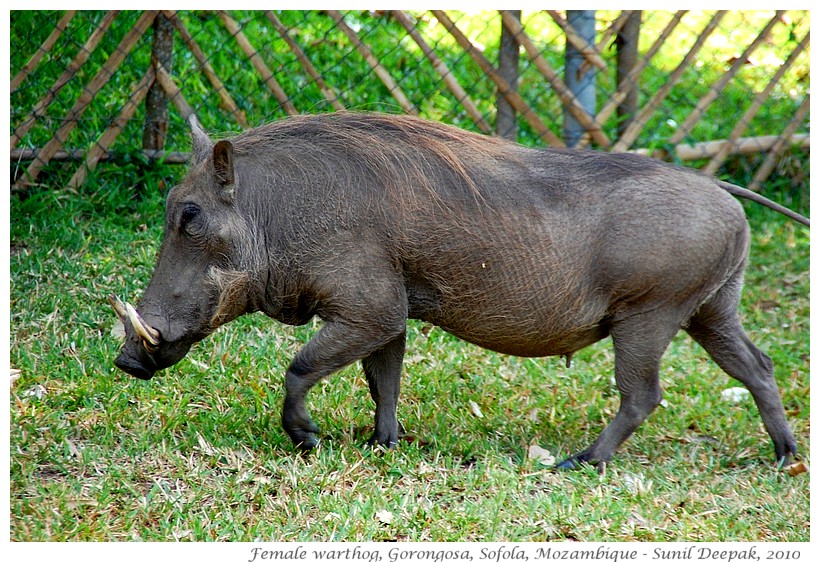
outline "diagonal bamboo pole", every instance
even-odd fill
[[[145,11],[134,25],[83,91],[64,119],[63,123],[55,132],[53,137],[38,154],[38,160],[33,161],[25,173],[17,181],[13,187],[14,190],[24,190],[35,181],[40,172],[48,163],[52,155],[63,146],[70,133],[78,123],[80,117],[98,92],[105,86],[139,39],[146,31],[153,21],[157,13],[156,11]]]
[[[599,52],[603,52],[609,45],[611,40],[615,38],[625,25],[635,11],[636,10],[622,10],[618,17],[613,21],[611,25],[604,30],[596,46],[596,47]]]
[[[666,82],[653,96],[636,116],[612,148],[616,152],[621,152],[629,149],[661,102],[666,98],[681,76],[691,65],[693,60],[727,12],[718,10],[711,19],[682,60],[669,76]]]
[[[244,53],[250,60],[253,66],[261,76],[264,82],[277,99],[288,115],[297,115],[298,112],[286,93],[276,79],[273,74],[266,65],[258,51],[253,47],[235,20],[225,11],[218,11],[219,16],[227,30],[235,39]]]
[[[66,69],[58,78],[43,98],[37,104],[28,116],[13,132],[10,143],[11,148],[15,148],[17,144],[28,132],[36,122],[38,118],[44,115],[46,110],[63,87],[72,79],[94,51],[112,23],[118,12],[114,11],[108,11],[99,25],[89,37],[85,44],[81,47],[75,58],[70,62]]]
[[[174,105],[182,117],[187,122],[189,117],[195,112],[187,102],[178,86],[174,82],[170,74],[163,67],[159,66],[155,68],[157,80],[164,90],[169,99]]]
[[[775,15],[760,32],[754,41],[748,45],[741,55],[735,59],[729,70],[723,74],[719,80],[711,86],[708,92],[700,99],[695,108],[669,139],[668,144],[677,145],[688,135],[709,107],[713,103],[735,75],[746,63],[751,55],[763,42],[767,40],[773,27],[780,21],[785,11],[777,11]]]
[[[120,112],[101,136],[87,151],[84,164],[81,164],[67,184],[71,188],[77,189],[83,184],[89,172],[94,170],[102,157],[106,154],[111,145],[122,131],[133,116],[144,99],[155,78],[155,73],[152,66],[134,86],[129,97],[124,104]]]
[[[520,113],[540,137],[551,146],[564,146],[563,142],[541,121],[532,109],[517,92],[513,91],[505,80],[499,76],[495,68],[460,30],[444,11],[434,10],[433,14],[458,43],[493,81],[496,85],[500,94],[504,96],[515,110]]]
[[[596,44],[589,45],[586,40],[577,33],[564,17],[554,10],[545,10],[561,28],[564,31],[567,41],[577,48],[580,53],[584,56],[587,62],[603,71],[607,71],[607,66],[601,57]]]
[[[794,49],[787,60],[780,66],[762,91],[757,94],[741,118],[735,125],[724,146],[710,161],[704,168],[704,173],[715,174],[720,166],[730,154],[733,144],[740,138],[773,90],[776,85],[785,73],[794,63],[803,50],[808,46],[810,34],[808,32],[801,42]]]
[[[487,134],[492,134],[492,129],[467,93],[452,73],[448,66],[441,60],[420,34],[406,13],[398,10],[392,10],[391,14],[405,29],[422,51],[458,102],[463,105],[468,114],[481,131]]]
[[[501,11],[502,22],[525,50],[538,71],[549,81],[559,98],[573,116],[586,130],[598,145],[605,148],[609,147],[611,142],[596,122],[578,102],[565,83],[544,58],[524,30],[520,22],[507,11]]]
[[[808,94],[804,99],[794,116],[775,142],[768,152],[764,161],[758,169],[747,188],[753,191],[758,191],[774,169],[778,161],[788,146],[793,144],[793,136],[798,127],[802,124],[808,115],[810,107],[810,97]]]
[[[415,115],[419,113],[414,105],[406,96],[398,84],[380,62],[376,59],[371,50],[360,38],[353,29],[346,24],[343,16],[340,12],[332,10],[325,10],[325,12],[335,21],[337,25],[349,39],[384,85],[388,91],[396,100],[404,111],[410,114]]]
[[[14,93],[36,67],[42,59],[45,54],[49,53],[56,42],[65,30],[73,17],[77,12],[73,10],[68,10],[57,24],[52,32],[49,36],[11,81],[10,92]]]
[[[239,125],[244,128],[248,128],[248,123],[244,113],[238,107],[230,95],[227,89],[217,75],[205,54],[190,32],[175,12],[168,15],[172,20],[182,39],[198,62],[203,73],[219,97],[221,107],[232,115]]]
[[[595,49],[600,53],[604,52],[612,38],[616,36],[624,26],[629,19],[634,10],[622,10],[620,14],[602,34],[600,39],[596,44]],[[579,72],[582,74],[589,70],[592,65],[587,59],[580,65]]]
[[[290,36],[287,29],[271,10],[264,13],[286,43],[305,71],[314,81],[319,88],[325,98],[336,111],[342,111],[346,108],[340,101],[338,93],[328,86],[322,77],[317,71],[310,61],[306,54],[299,44]]]

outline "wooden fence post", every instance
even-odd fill
[[[589,115],[594,116],[596,111],[595,70],[589,69],[584,72],[582,66],[586,58],[584,52],[576,46],[573,42],[568,40],[566,45],[565,58],[565,82],[581,105]],[[587,45],[595,46],[595,10],[568,10],[566,19],[569,26],[576,34],[585,40]],[[564,140],[567,146],[572,147],[576,145],[584,135],[586,130],[565,107],[564,112]]]
[[[502,24],[502,32],[500,40],[500,45],[498,67],[498,74],[509,84],[512,91],[518,91],[519,66],[519,45],[514,36],[507,27]],[[496,134],[513,141],[517,140],[517,122],[515,110],[503,95],[499,94],[497,100]],[[512,10],[508,13],[520,22],[521,10]]]
[[[499,93],[509,101],[535,131],[538,136],[551,146],[563,147],[564,143],[555,135],[517,92],[510,89],[510,85],[499,75],[497,70],[476,46],[469,40],[443,10],[432,10],[431,12],[457,42],[495,84]]]
[[[618,137],[624,132],[631,122],[637,112],[639,92],[637,75],[630,78],[634,68],[638,65],[638,47],[641,22],[641,11],[634,11],[627,17],[623,26],[616,37],[617,57],[616,84],[621,84],[624,80],[629,80],[625,97],[617,107]]]
[[[146,114],[143,132],[143,149],[150,150],[164,150],[168,127],[168,100],[163,88],[155,81],[150,87],[146,96]],[[174,29],[173,20],[163,13],[159,13],[153,23],[152,64],[155,68],[161,67],[170,73],[172,68]]]

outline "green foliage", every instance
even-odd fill
[[[527,456],[528,445],[537,444],[560,458],[587,445],[616,411],[619,397],[612,381],[613,353],[606,340],[578,353],[570,370],[558,358],[524,359],[489,353],[421,323],[410,323],[400,417],[412,437],[388,453],[362,447],[372,429],[373,405],[358,365],[330,377],[311,392],[308,404],[324,434],[317,452],[297,455],[279,425],[283,392],[282,375],[294,353],[318,327],[287,328],[258,315],[242,317],[196,346],[186,360],[147,383],[130,378],[112,366],[121,341],[110,333],[114,319],[104,297],[111,292],[136,300],[150,276],[163,222],[163,196],[153,190],[136,199],[130,186],[101,182],[77,194],[45,189],[11,201],[11,366],[21,372],[10,393],[10,535],[15,541],[104,540],[495,540],[804,541],[809,539],[809,475],[791,477],[774,467],[770,440],[751,401],[726,402],[720,391],[735,385],[683,334],[672,343],[661,368],[666,400],[624,447],[603,477],[589,471],[557,473]],[[767,211],[753,220],[754,243],[741,315],[753,339],[772,356],[791,424],[809,461],[809,232]]]
[[[415,42],[395,19],[382,12],[345,11],[345,23],[355,30],[423,117],[450,123],[472,131],[478,129]],[[290,10],[274,12],[339,99],[348,109],[400,112],[401,108],[364,58],[329,16],[322,12]],[[771,11],[730,11],[676,85],[643,126],[633,147],[662,148],[675,130],[731,66],[732,62],[774,15]],[[766,40],[706,111],[684,142],[695,142],[726,138],[740,117],[808,31],[809,19],[805,11],[786,12]],[[251,125],[285,117],[286,112],[215,13],[187,10],[178,15]],[[331,105],[262,11],[234,11],[230,14],[300,113],[331,111]],[[142,37],[112,78],[84,112],[66,142],[70,148],[88,148],[121,109],[151,60],[151,32]],[[34,76],[11,94],[11,126],[13,131],[49,91],[103,17],[104,11],[78,12],[53,49],[36,68]],[[429,12],[412,12],[416,28],[460,83],[490,125],[495,121],[496,86]],[[89,60],[59,93],[20,146],[42,147],[78,100],[84,88],[136,21],[140,12],[121,12]],[[217,94],[190,49],[176,33],[172,74],[180,89],[207,129],[222,134],[240,131],[240,125],[225,111]],[[747,136],[775,134],[784,128],[809,90],[809,56],[805,52],[781,79],[743,135]],[[714,13],[689,11],[639,78],[641,107],[662,88]],[[11,72],[16,74],[43,42],[63,14],[55,11],[12,11],[11,16]],[[555,134],[562,137],[563,109],[559,97],[523,52],[519,93]],[[498,59],[501,21],[496,10],[471,13],[449,12],[450,17],[490,62]],[[542,56],[560,75],[563,69],[564,36],[557,24],[545,12],[524,12],[522,22]],[[672,12],[644,11],[640,52],[646,52],[673,16]],[[112,148],[117,155],[132,152],[142,144],[143,110],[141,106]],[[615,50],[612,44],[603,47],[602,56],[613,71],[596,73],[601,108],[615,90]],[[172,107],[166,145],[169,150],[186,151],[189,146],[187,125]],[[519,116],[519,142],[536,147],[544,144],[526,121]],[[601,10],[597,14],[600,36],[621,12]],[[618,118],[613,113],[602,128],[611,139],[617,135]],[[53,164],[48,172],[75,165]],[[794,157],[808,164],[808,155],[802,152]],[[733,177],[730,165],[720,175]],[[132,181],[125,173],[122,181]]]

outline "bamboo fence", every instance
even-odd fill
[[[190,113],[216,115],[217,130],[244,129],[262,120],[317,111],[375,108],[447,120],[486,134],[500,134],[493,125],[503,103],[513,115],[513,136],[531,144],[563,147],[562,114],[576,120],[585,132],[577,146],[616,151],[636,151],[658,158],[699,162],[707,173],[716,174],[732,155],[762,154],[749,187],[758,189],[789,150],[809,150],[809,98],[807,81],[794,78],[808,65],[808,12],[771,11],[763,19],[755,12],[748,42],[734,46],[734,56],[717,60],[714,45],[724,45],[734,32],[727,11],[715,11],[694,21],[687,12],[608,12],[599,16],[595,38],[585,38],[575,31],[564,12],[548,11],[524,15],[513,11],[486,12],[486,30],[476,30],[476,20],[456,11],[325,12],[74,12],[57,13],[44,40],[18,47],[20,61],[12,60],[10,153],[15,191],[40,183],[44,170],[54,163],[75,163],[76,169],[67,185],[77,188],[102,163],[130,149],[148,162],[186,162],[182,129]],[[597,73],[597,108],[584,107],[568,84],[559,55],[568,44],[584,56],[579,73]],[[731,89],[746,88],[745,105],[721,110],[720,104]],[[771,119],[769,105],[786,97],[794,107],[785,118]],[[498,37],[503,32],[512,46],[486,45],[484,37]],[[755,61],[762,51],[779,58],[776,67]],[[673,106],[683,117],[672,122],[663,117]],[[653,33],[633,22],[656,22]],[[725,131],[721,138],[702,137],[714,130]],[[130,131],[143,128],[142,144]]]

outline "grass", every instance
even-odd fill
[[[630,439],[602,477],[592,470],[558,473],[527,456],[528,445],[537,444],[560,458],[588,445],[618,408],[618,396],[612,381],[613,353],[607,340],[578,353],[569,369],[557,358],[530,360],[489,353],[421,323],[411,323],[399,416],[413,437],[386,454],[362,447],[372,428],[372,406],[361,370],[354,366],[323,381],[309,396],[309,406],[325,435],[317,452],[298,455],[279,426],[284,370],[295,351],[317,327],[288,328],[257,315],[242,317],[196,346],[186,360],[148,383],[132,379],[112,367],[120,342],[110,334],[114,318],[104,298],[111,291],[135,300],[149,279],[161,232],[162,196],[149,192],[140,201],[104,178],[80,195],[50,189],[11,199],[11,367],[21,371],[10,392],[10,534],[12,541],[230,541],[272,540],[439,541],[560,540],[603,541],[807,541],[809,537],[809,475],[791,476],[774,468],[772,448],[752,401],[727,402],[720,391],[734,384],[683,334],[673,342],[661,366],[666,401]],[[774,214],[752,210],[754,239],[742,314],[751,337],[773,357],[787,412],[807,462],[809,458],[809,232]]]

